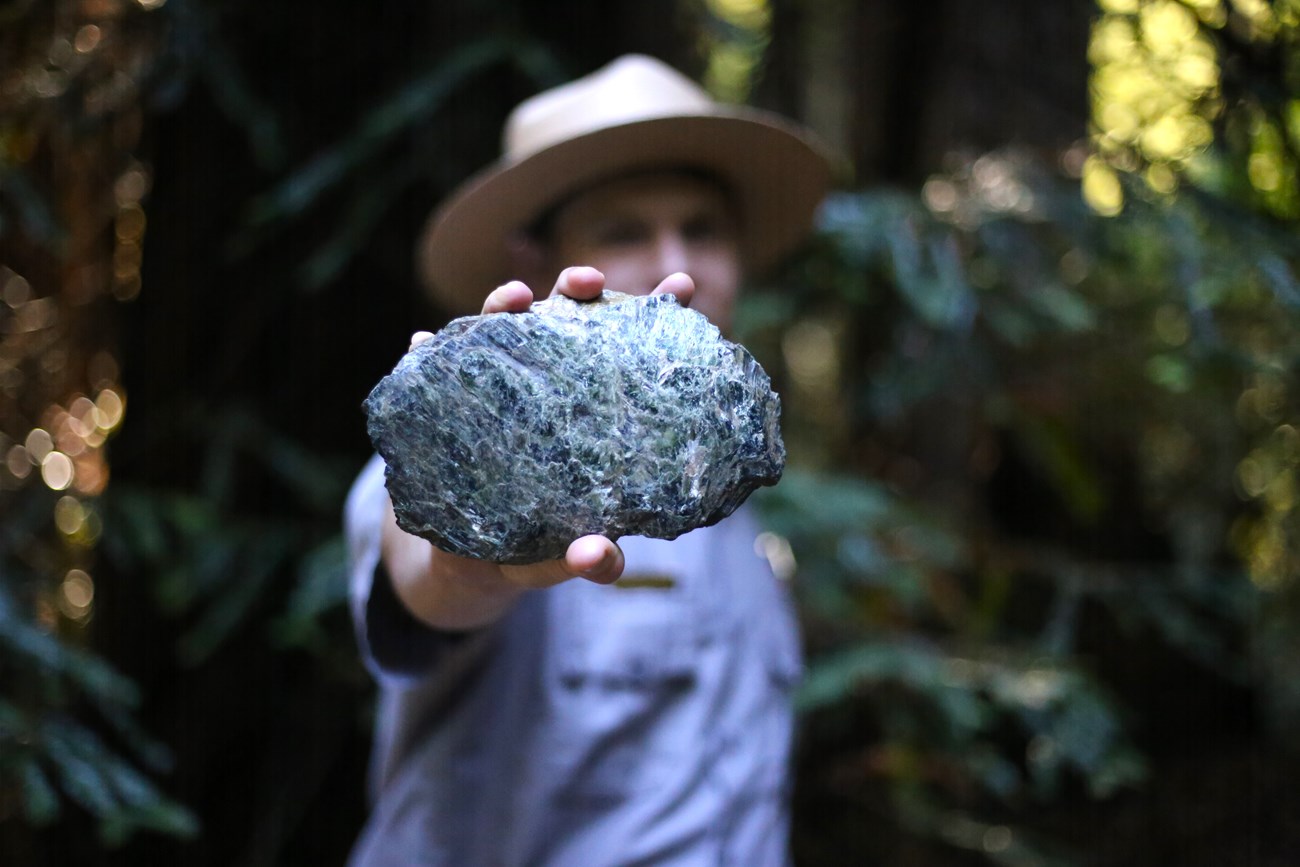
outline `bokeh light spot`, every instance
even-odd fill
[[[4,283],[2,294],[4,302],[12,308],[16,309],[27,303],[31,298],[31,288],[29,283],[23,276],[12,274]]]
[[[73,620],[84,620],[90,613],[94,597],[94,584],[90,576],[83,570],[75,568],[67,572],[59,588],[58,605],[63,614]]]
[[[121,422],[124,414],[125,406],[124,400],[115,390],[107,388],[100,392],[95,401],[97,410],[96,417],[96,424],[99,429],[105,432],[113,431]]]
[[[941,178],[932,178],[923,185],[922,196],[927,206],[933,211],[940,213],[947,213],[954,210],[958,201],[957,189],[951,181]]]
[[[25,448],[33,463],[39,465],[53,449],[53,439],[49,433],[42,428],[35,428],[29,432],[25,442]]]
[[[146,217],[142,208],[136,203],[131,203],[120,208],[117,216],[115,229],[118,240],[124,243],[138,243],[144,234],[146,223]]]
[[[73,460],[67,455],[57,451],[50,451],[41,462],[42,479],[50,489],[58,491],[67,489],[72,483],[74,475]]]
[[[1258,152],[1250,155],[1248,162],[1248,176],[1253,187],[1262,192],[1272,192],[1279,188],[1281,181],[1281,168],[1276,154],[1264,152]]]
[[[86,513],[82,503],[75,497],[65,494],[56,504],[54,511],[54,521],[59,530],[66,535],[71,536],[81,530],[85,522]]]
[[[101,29],[93,24],[87,24],[78,29],[73,40],[74,47],[77,52],[83,54],[91,52],[99,45],[102,35]]]
[[[1011,845],[1013,841],[1013,833],[1008,827],[1001,825],[996,825],[987,829],[982,838],[982,848],[989,853],[1000,853],[1006,851]]]
[[[1112,216],[1119,213],[1123,206],[1123,192],[1116,173],[1102,161],[1094,156],[1089,158],[1085,163],[1082,182],[1082,193],[1087,204],[1097,213],[1104,216]]]
[[[785,537],[771,532],[762,532],[756,538],[754,544],[755,553],[766,560],[777,578],[783,581],[789,581],[796,573],[797,565],[791,544]]]
[[[119,208],[124,208],[137,204],[149,190],[150,182],[149,175],[141,168],[137,167],[128,170],[119,177],[114,186],[114,195]]]
[[[29,475],[33,467],[33,463],[25,446],[21,445],[13,445],[6,454],[6,466],[10,473],[18,479],[24,479]]]

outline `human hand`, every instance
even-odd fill
[[[574,578],[581,578],[600,584],[613,583],[622,573],[624,562],[622,551],[612,540],[600,535],[588,535],[571,542],[563,558],[524,565],[501,564],[454,555],[430,545],[428,568],[431,573],[444,581],[464,585],[465,589],[481,590],[488,595],[509,595],[514,591],[546,588]]]
[[[605,275],[595,268],[584,266],[568,267],[561,272],[548,297],[563,295],[578,300],[590,300],[599,296],[604,287]],[[534,291],[521,281],[510,281],[494,290],[485,301],[482,314],[527,311],[535,298]],[[649,294],[673,294],[682,306],[689,306],[695,288],[693,280],[687,274],[679,272],[666,276]]]
[[[525,587],[549,586],[576,577],[583,577],[598,583],[611,583],[622,573],[623,553],[612,540],[600,535],[588,535],[571,542],[564,558],[521,566],[499,566],[502,577],[514,585]],[[549,296],[563,295],[579,300],[588,300],[598,297],[604,287],[605,276],[593,267],[577,266],[562,270]],[[534,292],[521,281],[511,281],[497,288],[485,299],[482,314],[527,311],[534,300]],[[688,306],[694,291],[694,281],[685,273],[674,273],[665,278],[651,291],[651,295],[670,293],[674,295],[682,306]]]
[[[453,555],[399,529],[390,508],[384,536],[384,560],[399,598],[414,615],[437,628],[466,629],[484,625],[498,618],[524,590],[546,588],[577,577],[605,585],[616,581],[624,568],[624,554],[614,541],[602,535],[587,535],[571,542],[563,558],[524,565],[500,564]],[[598,269],[580,266],[564,269],[550,292],[581,300],[595,299],[604,288],[605,277]],[[511,281],[493,291],[484,302],[483,314],[526,312],[534,300],[533,291],[523,282]],[[689,304],[695,287],[691,277],[677,272],[663,279],[649,294],[672,293],[684,307]],[[433,336],[431,332],[415,332],[410,340],[412,349]]]
[[[465,630],[482,627],[500,618],[526,590],[546,588],[577,577],[607,585],[620,577],[624,566],[623,554],[616,544],[602,536],[585,536],[571,543],[564,558],[527,565],[506,565],[462,557],[443,551],[424,539],[407,533],[398,526],[390,501],[387,507],[381,542],[382,559],[396,595],[413,616],[436,629]]]
[[[560,275],[550,294],[549,298],[559,294],[579,300],[589,300],[598,296],[604,287],[604,275],[595,268],[583,266],[566,268]],[[535,299],[533,291],[521,281],[510,281],[494,290],[485,300],[481,313],[526,312]],[[694,282],[686,273],[677,272],[666,277],[651,291],[650,295],[673,294],[684,308],[689,306],[694,292]],[[411,335],[409,349],[413,349],[433,336],[430,331],[417,331]]]

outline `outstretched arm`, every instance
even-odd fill
[[[466,630],[484,626],[501,617],[521,594],[529,590],[545,588],[577,577],[606,585],[618,579],[624,567],[622,552],[612,540],[600,535],[585,536],[571,542],[563,559],[523,565],[507,565],[461,557],[444,551],[398,528],[392,506],[388,501],[380,553],[398,599],[419,620],[438,629]],[[604,275],[592,268],[576,267],[563,270],[551,292],[582,300],[596,297],[604,287]],[[524,312],[534,300],[533,292],[524,284],[515,280],[496,289],[486,299],[482,313]],[[694,286],[687,274],[673,274],[663,280],[652,294],[673,293],[684,306],[689,303]],[[413,346],[431,336],[422,331],[412,337]]]

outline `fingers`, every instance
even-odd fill
[[[665,277],[651,293],[651,295],[672,294],[677,298],[679,304],[684,307],[688,307],[692,299],[695,287],[693,280],[688,274],[677,272]]]
[[[578,577],[600,584],[613,583],[621,574],[624,567],[623,553],[614,542],[604,536],[590,535],[571,542],[564,558],[520,566],[500,565],[501,573],[508,581],[518,586],[536,589],[547,587]]]
[[[604,274],[595,268],[584,266],[568,267],[560,274],[550,296],[563,295],[578,300],[591,300],[600,294],[604,286],[605,279]]]
[[[523,283],[519,281],[511,281],[494,290],[485,300],[482,313],[487,314],[505,312],[522,312],[527,310],[534,300],[532,291]]]
[[[579,266],[565,269],[559,276],[550,296],[562,295],[579,300],[589,300],[598,296],[603,288],[605,279],[603,274],[595,268]],[[527,311],[534,300],[533,292],[523,282],[515,280],[502,285],[489,294],[483,305],[482,314]]]
[[[599,584],[610,584],[617,580],[624,568],[624,556],[619,546],[606,537],[597,535],[588,535],[575,540],[568,548],[564,562],[576,575]]]
[[[533,291],[521,281],[515,280],[499,286],[488,295],[482,307],[482,314],[509,312],[513,313],[527,311],[534,300]],[[553,292],[560,291],[562,285],[566,287],[565,293],[573,297],[586,298],[593,297],[591,288],[592,276],[584,273],[576,276],[572,290],[567,288],[566,277],[563,273]],[[415,348],[433,336],[432,332],[420,331],[412,335],[408,351]],[[568,269],[598,274],[595,269]],[[603,274],[598,281],[603,285]],[[597,286],[595,295],[600,291]]]

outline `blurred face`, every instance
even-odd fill
[[[704,314],[725,333],[729,331],[741,276],[737,218],[727,196],[713,183],[685,174],[666,172],[635,176],[606,183],[581,194],[556,212],[552,226],[550,252],[555,270],[572,265],[591,265],[604,273],[608,290],[635,295],[647,295],[667,275],[683,271],[693,279],[696,287],[691,307]]]

